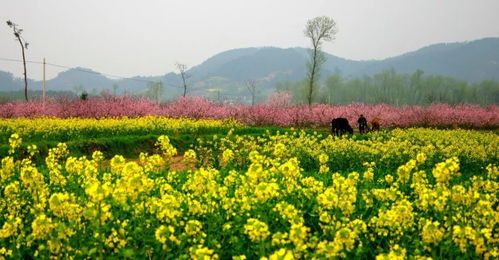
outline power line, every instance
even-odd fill
[[[88,73],[101,75],[109,77],[118,78],[122,79],[123,80],[131,80],[140,82],[153,83],[157,83],[156,81],[140,79],[120,76],[111,74],[97,72],[95,71],[88,70],[57,64],[52,63],[48,63],[46,62],[45,64],[50,66],[62,68],[67,69],[71,69],[79,71]],[[14,62],[23,62],[22,60],[7,58],[0,58],[0,60]],[[167,86],[183,89],[183,86],[181,86],[166,82],[168,83],[164,83],[166,87]],[[43,64],[43,62],[28,60],[26,60],[27,63],[38,64]],[[221,95],[228,96],[237,97],[240,95],[223,94],[222,92]],[[201,90],[201,91],[206,92],[210,92],[207,90]],[[200,90],[196,90],[196,91],[200,91]]]
[[[88,73],[101,75],[109,77],[118,78],[125,80],[131,80],[150,83],[157,83],[154,81],[150,80],[146,80],[134,78],[120,76],[106,73],[102,73],[94,71],[82,69],[58,64],[50,63],[46,63],[46,65],[62,68],[75,70]],[[0,58],[0,60],[6,61],[17,62],[23,62],[22,60],[6,58]],[[37,64],[43,64],[43,62],[27,60],[26,62],[28,63]]]

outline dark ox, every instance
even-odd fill
[[[332,133],[335,135],[340,136],[348,132],[351,134],[353,134],[353,130],[349,124],[348,120],[345,118],[336,118],[331,121],[332,131]]]

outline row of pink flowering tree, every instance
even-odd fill
[[[497,105],[483,106],[466,104],[453,106],[445,104],[435,104],[427,107],[413,106],[404,106],[400,107],[385,104],[371,105],[356,103],[344,106],[333,106],[320,104],[309,106],[292,105],[288,102],[289,98],[281,95],[271,97],[267,103],[253,106],[224,104],[218,104],[199,97],[192,97],[180,98],[172,102],[159,104],[147,99],[130,97],[92,98],[88,100],[76,100],[62,99],[43,102],[34,101],[28,102],[15,102],[0,104],[0,118],[35,117],[58,117],[63,118],[74,117],[95,118],[118,117],[134,117],[150,115],[156,115],[161,116],[218,119],[232,118],[252,126],[327,126],[333,117],[346,117],[353,125],[360,114],[364,114],[368,120],[376,117],[380,119],[383,127],[440,126],[455,126],[473,128],[499,128],[499,109]]]

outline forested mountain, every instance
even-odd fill
[[[325,53],[327,60],[322,69],[321,76],[323,83],[330,75],[338,75],[345,79],[361,78],[367,76],[372,76],[391,69],[398,73],[411,74],[419,70],[423,71],[425,75],[438,75],[450,77],[474,83],[489,80],[499,81],[499,38],[486,38],[469,42],[435,44],[406,54],[381,60],[357,61],[345,59]],[[229,50],[215,55],[199,65],[191,68],[186,72],[191,76],[189,83],[189,94],[211,97],[221,94],[228,98],[249,95],[244,82],[250,80],[257,80],[261,88],[261,96],[269,93],[275,89],[276,83],[303,79],[306,72],[306,64],[308,57],[308,50],[304,48],[290,48],[286,49],[269,47]],[[163,98],[170,99],[176,97],[182,93],[180,75],[171,72],[164,75],[151,77],[135,77],[131,79],[111,79],[89,69],[76,68],[59,73],[57,77],[47,81],[47,90],[80,92],[85,91],[89,93],[97,94],[106,89],[111,93],[121,94],[125,92],[135,94],[145,93],[149,81],[162,81],[165,85]],[[23,83],[22,79],[15,78],[9,73],[0,71],[0,91],[22,90]],[[30,80],[30,89],[39,89],[42,82]]]

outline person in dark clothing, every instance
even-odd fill
[[[363,115],[364,114],[361,114],[357,121],[359,126],[359,132],[362,134],[366,132],[367,132],[368,129],[367,120]]]

